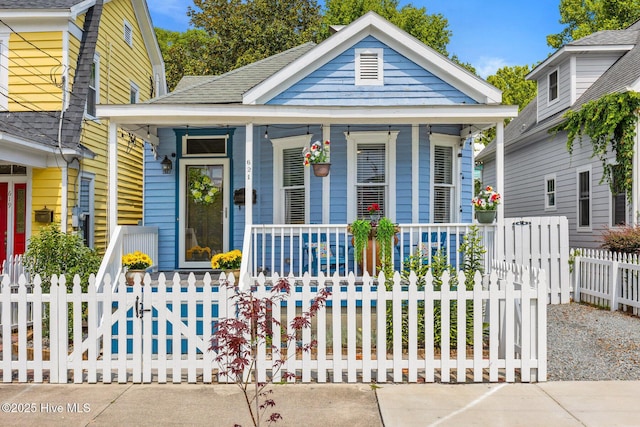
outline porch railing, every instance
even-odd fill
[[[96,277],[96,282],[100,287],[97,292],[101,292],[105,276],[108,272],[113,281],[112,285],[115,285],[115,279],[123,273],[122,258],[124,254],[138,250],[149,255],[153,262],[156,263],[158,259],[158,227],[134,226],[117,226],[106,251]],[[152,270],[158,268],[154,265],[149,268]]]
[[[346,278],[351,271],[357,276],[361,276],[365,270],[374,275],[380,274],[379,268],[371,258],[364,257],[360,262],[356,262],[352,238],[347,229],[347,224],[290,225],[254,224],[247,227],[245,231],[242,272],[255,277],[261,272],[270,275],[275,273],[300,277],[307,271],[313,278],[321,272],[325,275],[333,276],[337,273],[341,277]],[[457,268],[462,268],[463,254],[459,251],[463,238],[469,231],[472,224],[399,224],[391,257],[391,261],[395,271],[401,271],[405,262],[413,255],[421,257],[421,263],[430,264],[438,251],[447,257],[448,263]],[[478,225],[483,243],[487,250],[484,261],[487,272],[494,255],[495,225]],[[375,239],[370,244],[375,254]]]

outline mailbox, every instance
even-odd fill
[[[53,210],[49,209],[45,206],[43,209],[37,210],[35,212],[35,221],[40,223],[44,223],[47,224],[53,222]]]
[[[244,205],[245,203],[245,188],[241,188],[234,191],[234,195],[233,200],[235,205]],[[254,188],[253,192],[252,203],[256,205],[257,199],[257,193],[255,189]]]

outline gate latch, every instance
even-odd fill
[[[144,311],[148,312],[152,310],[150,309],[144,309],[144,306],[142,301],[141,301],[139,296],[136,296],[135,306],[136,316],[137,317],[141,319],[143,318]]]
[[[518,221],[513,223],[514,226],[520,226],[531,225],[531,222],[529,221]]]

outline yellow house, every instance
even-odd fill
[[[101,252],[107,247],[110,231],[117,225],[138,224],[142,217],[142,166],[143,140],[110,125],[107,121],[96,118],[96,104],[125,104],[142,102],[166,93],[164,64],[154,33],[146,1],[140,0],[1,0],[0,5],[0,239],[0,261],[24,251],[30,235],[49,222],[59,222],[63,231],[76,231],[83,235],[87,244]]]

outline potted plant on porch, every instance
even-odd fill
[[[139,277],[141,283],[147,268],[149,268],[152,264],[151,258],[146,254],[139,251],[135,251],[122,256],[122,265],[126,268],[125,273],[126,281],[127,285],[132,286],[135,281],[135,277]]]
[[[349,225],[348,230],[353,236],[352,242],[354,246],[354,257],[362,269],[363,269],[366,260],[366,270],[373,275],[374,268],[383,269],[390,264],[393,245],[398,241],[395,235],[398,231],[398,227],[387,218],[383,217],[379,219],[358,219],[354,221]],[[376,215],[380,210],[377,204],[373,204],[367,209],[370,214],[374,211]]]
[[[222,252],[214,255],[211,259],[211,265],[213,269],[221,270],[225,272],[228,279],[231,274],[234,274],[235,278],[239,280],[240,269],[242,257],[242,253],[239,249],[235,249],[228,252]]]
[[[471,199],[473,204],[478,222],[482,224],[491,224],[495,220],[497,207],[500,202],[501,197],[499,193],[495,192],[491,186],[486,186],[475,198]]]

